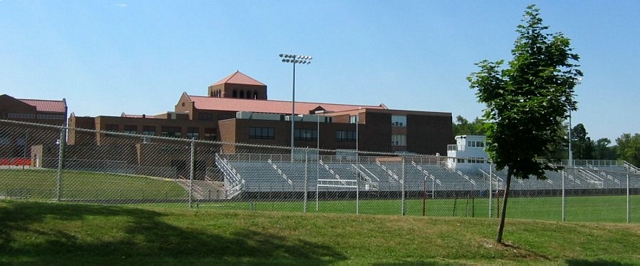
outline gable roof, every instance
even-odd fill
[[[236,72],[232,74],[213,84],[213,85],[228,84],[240,84],[249,85],[266,86],[266,85],[254,79],[239,71],[236,71]]]
[[[63,99],[62,101],[54,100],[47,100],[27,99],[19,99],[23,102],[30,105],[35,106],[37,111],[40,112],[50,112],[65,113],[67,108],[66,103],[67,102]]]
[[[6,94],[1,95],[2,96],[17,100],[25,104],[35,107],[38,112],[51,112],[66,113],[67,110],[66,101],[64,98],[61,100],[51,100],[29,99],[20,99],[14,98]]]
[[[284,114],[290,114],[292,110],[292,105],[291,101],[261,100],[230,98],[223,98],[187,95],[194,104],[196,109],[203,110],[230,111],[239,111]],[[295,102],[295,114],[309,114],[314,110],[323,109],[327,112],[337,112],[360,109],[360,108],[377,109],[388,109],[383,105],[376,106],[368,105],[358,105],[338,104],[326,103],[304,102]]]

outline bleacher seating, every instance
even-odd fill
[[[445,164],[427,162],[423,164],[411,160],[405,161],[404,168],[401,161],[377,161],[371,158],[365,159],[360,162],[333,160],[311,162],[305,167],[304,162],[278,161],[264,158],[260,161],[241,160],[237,159],[230,160],[218,157],[222,161],[217,164],[224,174],[225,186],[251,192],[276,191],[289,192],[314,191],[318,189],[319,179],[330,185],[322,188],[322,191],[353,191],[353,184],[359,184],[360,190],[393,191],[403,190],[408,191],[420,191],[428,187],[428,190],[441,191],[485,191],[489,189],[488,167],[468,168],[456,170],[447,168]],[[534,177],[527,179],[513,179],[511,190],[557,190],[562,188],[563,175],[565,176],[564,185],[566,189],[602,189],[626,187],[626,169],[622,166],[591,166],[585,165],[559,172],[547,171],[545,180],[539,180]],[[491,190],[502,189],[506,178],[506,170],[498,171],[493,170]],[[632,187],[640,187],[640,178],[633,175],[629,182]],[[305,175],[307,179],[305,190]]]

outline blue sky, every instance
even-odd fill
[[[609,138],[613,141],[623,133],[640,133],[640,18],[640,1],[430,1],[426,0],[410,1],[361,0],[293,1],[236,0],[222,1],[30,1],[0,0],[0,93],[19,98],[66,99],[70,111],[82,116],[133,114],[157,114],[172,110],[182,92],[195,95],[207,95],[207,86],[238,70],[268,85],[269,99],[291,100],[291,65],[280,62],[279,53],[313,55],[312,64],[296,67],[296,101],[304,101],[375,105],[383,103],[392,109],[450,112],[472,120],[482,114],[482,108],[465,78],[477,69],[473,64],[482,60],[512,59],[510,52],[517,36],[516,29],[528,4],[535,3],[541,10],[541,16],[552,32],[562,32],[572,40],[572,47],[581,57],[580,64],[585,76],[576,90],[579,110],[573,114],[573,124],[583,123],[592,139]]]

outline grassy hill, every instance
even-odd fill
[[[0,263],[87,264],[165,264],[182,263],[213,264],[355,264],[420,264],[424,265],[458,263],[465,264],[488,264],[503,263],[581,265],[588,263],[603,264],[640,264],[640,224],[584,223],[570,223],[507,219],[505,238],[509,245],[498,245],[494,241],[498,219],[479,218],[406,217],[392,216],[284,213],[212,210],[208,209],[160,209],[117,206],[89,205],[0,200]]]

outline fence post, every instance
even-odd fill
[[[193,208],[193,180],[194,176],[195,154],[195,143],[194,139],[192,139],[190,145],[190,168],[189,189],[189,201],[188,199],[189,204],[189,208]]]
[[[405,197],[406,199],[405,190],[405,185],[406,181],[405,176],[405,158],[403,154],[401,162],[402,163],[401,172],[402,180],[401,205],[401,216],[404,216],[406,212]]]
[[[356,182],[356,215],[360,214],[359,213],[359,192],[360,188],[359,167],[359,154],[358,149],[356,146],[356,166],[355,172]],[[356,145],[357,146],[357,142],[356,141]]]
[[[629,177],[629,173],[627,170],[626,177],[626,222],[629,223],[630,221],[630,186]]]
[[[58,163],[57,175],[56,196],[58,202],[61,201],[62,195],[62,172],[64,159],[64,155],[65,133],[65,128],[63,125],[60,129],[60,137],[58,142],[59,146]]]
[[[566,205],[565,200],[565,180],[566,172],[563,168],[562,173],[561,192],[562,193],[561,200],[561,211],[562,209],[561,219],[563,222],[566,221],[566,213],[565,209]]]
[[[308,153],[309,149],[307,148],[306,147],[305,154],[304,174],[304,200],[303,213],[307,213],[308,195]]]

